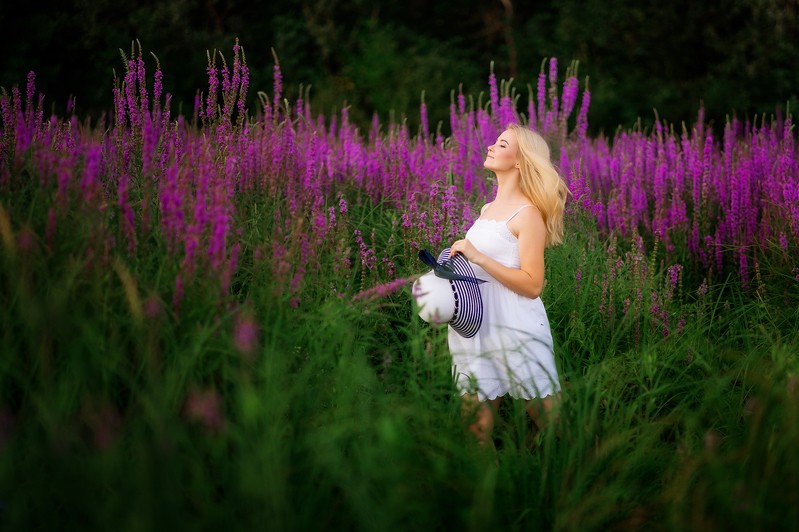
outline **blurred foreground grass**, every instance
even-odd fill
[[[497,454],[477,447],[465,427],[452,383],[444,330],[427,326],[415,316],[407,287],[385,297],[362,297],[330,288],[345,285],[331,255],[328,276],[306,284],[299,303],[276,289],[274,272],[251,257],[269,227],[245,226],[246,248],[229,296],[219,297],[213,279],[198,278],[177,308],[171,302],[175,262],[157,240],[135,258],[88,259],[84,237],[91,229],[78,220],[48,248],[33,209],[6,211],[0,270],[0,351],[0,526],[5,529],[105,530],[259,528],[279,530],[340,529],[360,530],[435,529],[583,530],[788,529],[799,524],[799,373],[796,278],[767,274],[757,293],[744,292],[734,280],[699,290],[688,279],[675,287],[636,244],[601,241],[586,219],[572,212],[568,243],[547,252],[548,283],[543,296],[556,338],[556,355],[564,385],[558,424],[546,429],[535,446],[521,405],[505,401],[496,431]],[[390,246],[392,212],[351,202],[351,218],[364,228],[376,228],[380,245]],[[422,264],[404,264],[397,277],[419,274]],[[642,259],[651,265],[646,275],[635,269]]]

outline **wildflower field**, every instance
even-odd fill
[[[543,64],[537,85],[522,90],[490,73],[485,94],[453,93],[449,124],[428,124],[423,96],[417,132],[400,120],[355,127],[346,106],[329,116],[313,112],[308,91],[293,102],[284,98],[279,63],[274,64],[274,86],[248,106],[248,66],[238,42],[230,53],[208,53],[208,86],[198,95],[191,115],[174,115],[157,60],[133,48],[113,89],[113,112],[100,117],[50,116],[31,72],[24,87],[3,88],[0,99],[0,527],[7,529],[271,529],[426,530],[789,529],[799,525],[799,150],[791,116],[730,118],[726,124],[706,124],[699,109],[695,124],[668,123],[594,136],[588,134],[589,87],[579,81],[575,64],[560,70],[554,57]],[[464,234],[495,187],[482,165],[487,147],[514,120],[542,131],[570,188],[564,244],[548,250],[544,302],[551,322],[563,386],[558,423],[535,437],[520,403],[503,402],[495,432],[496,453],[477,447],[466,427],[452,380],[444,329],[421,322],[413,308],[409,283],[425,269],[416,256],[421,247],[436,252]]]

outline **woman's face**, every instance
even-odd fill
[[[517,167],[518,160],[517,156],[518,152],[518,145],[515,133],[509,130],[505,130],[497,139],[495,143],[488,147],[488,152],[484,163],[484,167],[489,170],[496,172],[502,172],[510,170]]]

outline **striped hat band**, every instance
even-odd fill
[[[419,317],[430,323],[447,323],[459,334],[466,338],[473,337],[479,330],[482,322],[483,312],[482,299],[479,286],[484,280],[476,279],[471,264],[461,253],[450,257],[450,248],[445,248],[439,255],[433,270],[421,276],[413,285],[413,295],[419,308]],[[423,250],[420,255],[426,263],[432,262],[431,257],[426,259],[422,255],[427,252]]]

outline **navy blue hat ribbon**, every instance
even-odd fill
[[[441,263],[438,262],[431,253],[430,253],[425,249],[419,250],[419,259],[433,270],[436,276],[442,278],[450,280],[456,280],[474,283],[479,285],[487,281],[477,278],[463,275],[456,272],[451,264],[453,259],[451,258]]]

